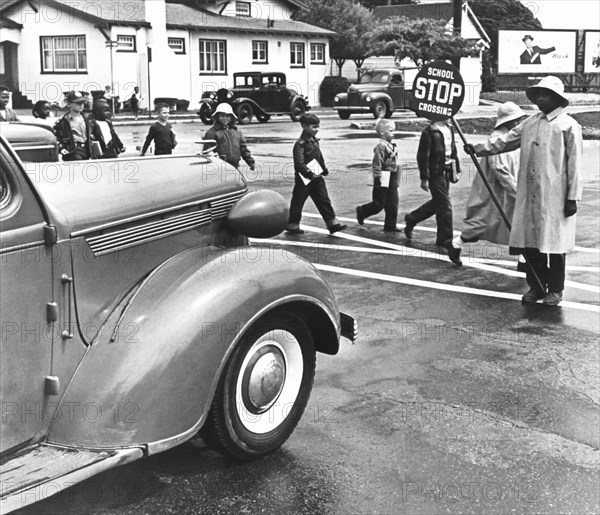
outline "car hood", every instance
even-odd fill
[[[378,83],[366,83],[360,84],[351,85],[348,90],[349,93],[364,93],[369,92],[380,91],[386,88],[387,86],[386,84]]]
[[[60,230],[62,237],[73,236],[93,230],[98,230],[128,221],[133,221],[191,205],[226,194],[247,189],[245,181],[236,169],[221,160],[189,155],[89,161],[78,161],[67,163],[27,163],[25,167],[26,172],[48,206],[50,213],[57,213],[54,222],[59,228],[64,224],[67,234]]]

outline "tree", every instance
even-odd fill
[[[497,73],[498,51],[498,30],[504,29],[513,30],[527,29],[538,30],[542,28],[541,24],[531,11],[518,0],[470,0],[469,5],[491,40],[489,52],[484,53],[483,62],[482,85],[484,91],[495,91],[495,78]]]
[[[368,50],[365,36],[371,29],[373,25],[373,15],[368,9],[358,4],[356,0],[308,0],[308,12],[299,12],[296,16],[297,20],[334,31],[338,34],[331,38],[330,49],[330,57],[336,62],[340,76],[343,64],[349,59],[353,60],[357,67],[362,66]]]
[[[448,60],[455,62],[461,57],[473,54],[475,52],[471,43],[460,37],[447,32],[445,28],[446,22],[429,19],[416,19],[412,20],[405,17],[392,17],[384,20],[367,35],[370,55],[383,55],[394,56],[398,62],[405,58],[410,58],[419,68],[427,62],[434,60]]]

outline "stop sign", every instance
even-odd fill
[[[424,65],[415,78],[413,85],[413,97],[410,102],[410,108],[418,115],[434,121],[444,120],[451,117],[458,112],[463,102],[465,94],[464,82],[458,69],[447,62],[438,60]]]

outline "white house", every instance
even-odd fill
[[[144,107],[150,108],[156,97],[174,97],[188,100],[194,108],[204,91],[233,86],[232,73],[244,71],[280,71],[286,73],[288,81],[314,105],[318,103],[318,88],[328,69],[331,31],[293,20],[292,15],[299,9],[306,9],[304,2],[292,0],[250,0],[246,1],[202,0],[2,0],[0,7],[0,83],[8,85],[13,91],[13,105],[19,106],[42,99],[62,103],[64,92],[71,90],[91,91],[104,89],[106,85],[114,84],[114,93],[125,100],[137,84],[140,88]]]

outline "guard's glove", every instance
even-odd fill
[[[321,175],[325,176],[329,175],[329,170],[325,168],[322,172]]]
[[[465,143],[467,144],[464,144],[463,148],[465,152],[466,153],[470,155],[475,155],[476,153],[473,145],[469,143]]]
[[[577,213],[577,202],[574,200],[567,200],[565,203],[564,209],[564,213],[566,217],[570,217]]]
[[[249,167],[250,170],[253,171],[255,170],[255,164],[253,163],[254,164],[250,164]]]

